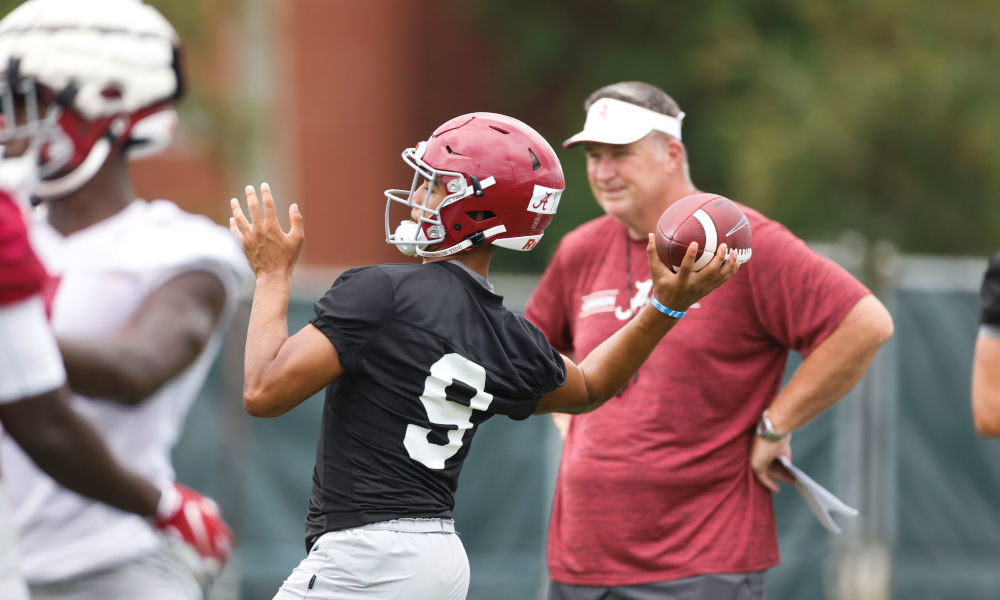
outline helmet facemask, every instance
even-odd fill
[[[40,179],[57,171],[66,162],[67,154],[56,151],[47,153],[42,150],[49,147],[57,148],[58,124],[60,109],[56,103],[42,101],[40,88],[33,79],[19,76],[17,62],[12,60],[8,69],[0,74],[0,157],[0,187],[14,196],[24,200],[28,199]]]
[[[448,256],[482,244],[489,238],[503,233],[506,228],[502,225],[483,231],[477,231],[459,243],[443,249],[434,251],[424,250],[429,246],[439,244],[445,240],[446,227],[441,214],[450,206],[470,196],[482,196],[484,190],[495,183],[493,176],[481,182],[472,175],[469,182],[463,173],[436,169],[422,160],[426,147],[426,142],[421,142],[414,148],[407,149],[402,154],[403,161],[415,171],[410,190],[392,189],[384,192],[387,199],[385,218],[386,242],[395,246],[404,254],[411,256],[432,257]],[[412,216],[414,209],[420,211],[419,223],[411,220],[403,221],[393,232],[390,228],[390,211],[394,201],[405,205]],[[426,207],[427,199],[439,182],[448,193],[436,208]],[[426,182],[427,192],[423,198],[423,204],[414,202],[415,193]],[[453,207],[449,210],[456,210],[460,207]]]

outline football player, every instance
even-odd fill
[[[488,268],[497,247],[528,251],[535,246],[556,212],[565,184],[561,166],[551,146],[532,128],[513,118],[491,113],[472,113],[447,121],[425,142],[403,152],[403,159],[415,172],[410,190],[387,190],[386,241],[423,258],[423,264],[392,264],[348,269],[315,305],[315,318],[295,335],[288,336],[286,317],[292,270],[303,241],[303,219],[296,205],[289,206],[290,232],[280,228],[270,187],[261,185],[262,209],[252,186],[246,189],[249,219],[233,198],[231,228],[241,243],[257,278],[245,354],[244,407],[253,416],[275,418],[325,387],[326,398],[306,527],[308,555],[285,582],[275,598],[346,598],[465,599],[469,581],[468,560],[451,518],[458,477],[478,425],[496,414],[520,420],[537,413],[593,411],[624,385],[683,311],[734,274],[739,266],[723,245],[704,271],[692,272],[697,246],[690,247],[678,273],[673,275],[657,256],[651,235],[647,248],[656,302],[578,365],[552,348],[537,327],[505,308],[488,279]],[[411,216],[393,231],[388,213],[395,202],[407,206]]]
[[[232,535],[211,501],[175,483],[169,452],[218,349],[226,315],[233,308],[243,272],[249,277],[240,250],[225,230],[203,217],[188,215],[169,202],[133,200],[127,159],[165,147],[177,119],[171,107],[181,90],[178,37],[159,12],[137,0],[29,0],[0,20],[0,63],[5,101],[3,113],[5,157],[0,166],[10,193],[44,200],[31,225],[31,243],[54,279],[48,289],[57,342],[44,330],[44,311],[40,297],[42,270],[26,245],[20,214],[6,195],[4,227],[17,227],[16,240],[5,245],[3,282],[19,285],[3,302],[15,310],[0,329],[17,351],[5,352],[0,387],[11,386],[0,400],[12,400],[58,389],[56,397],[19,401],[3,408],[4,423],[18,444],[3,438],[0,459],[20,537],[21,568],[34,599],[194,599],[203,597],[202,584],[228,559]],[[143,519],[78,496],[60,483],[141,514],[156,515],[157,529],[189,543],[188,547],[169,543]],[[132,484],[119,471],[101,472],[114,466],[98,435],[118,459],[165,491]],[[46,412],[74,436],[60,441],[50,427],[26,428],[28,411]],[[73,462],[52,469],[54,451],[45,447],[72,451]],[[83,421],[67,408],[67,400],[88,419]]]

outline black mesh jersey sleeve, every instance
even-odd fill
[[[1000,252],[996,252],[991,259],[982,284],[980,295],[981,323],[989,325],[1000,325]]]
[[[378,336],[392,313],[393,291],[389,280],[380,269],[373,267],[361,267],[346,271],[339,277],[323,297],[314,305],[315,317],[310,322],[327,336],[336,349],[342,365],[349,371],[358,370],[360,351]]]

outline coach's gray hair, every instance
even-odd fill
[[[584,111],[588,110],[597,100],[604,98],[610,98],[634,104],[662,114],[675,117],[679,115],[681,111],[677,103],[674,99],[659,88],[647,83],[636,81],[627,81],[613,84],[603,87],[592,93],[584,102]]]
[[[584,102],[584,110],[588,111],[592,105],[600,99],[607,98],[623,101],[669,116],[676,117],[681,114],[680,107],[674,99],[661,89],[648,83],[637,81],[626,81],[605,86],[591,93]],[[683,148],[683,166],[686,179],[690,184],[691,180],[686,146],[679,140]],[[673,137],[663,132],[662,136]]]

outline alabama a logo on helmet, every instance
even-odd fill
[[[546,187],[536,184],[533,191],[532,197],[528,205],[528,211],[543,214],[555,214],[562,194],[563,190]]]

